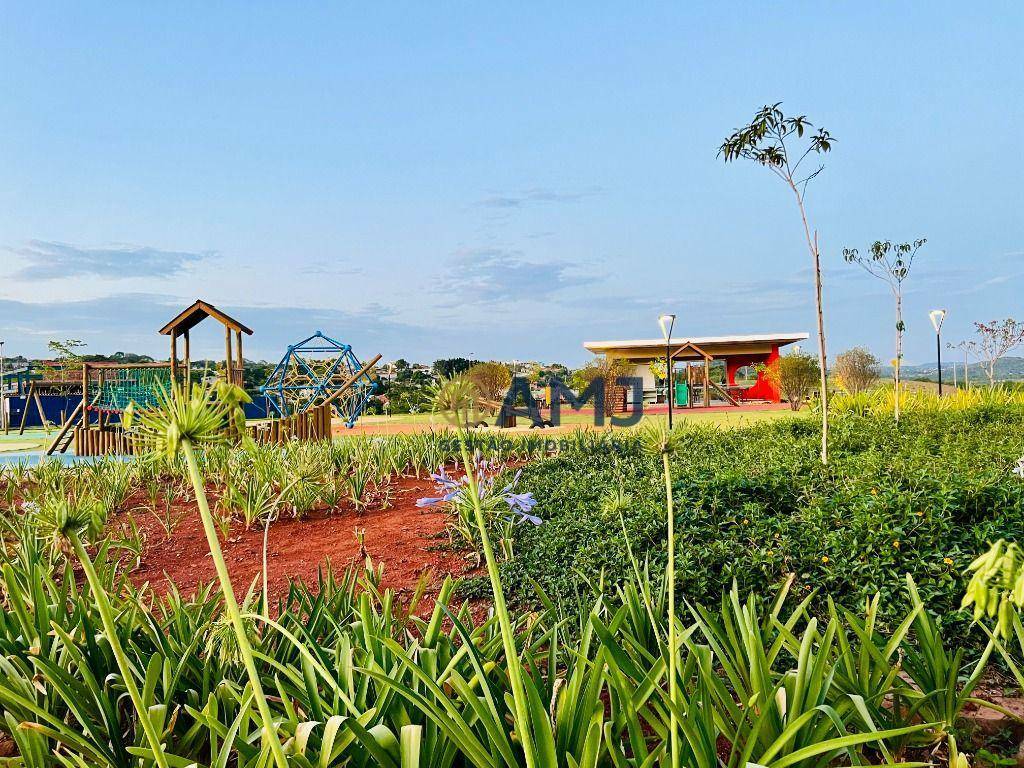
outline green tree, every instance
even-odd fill
[[[846,392],[853,395],[871,388],[879,377],[879,361],[866,347],[858,346],[839,354],[833,367],[832,372],[838,386]]]
[[[511,384],[512,377],[508,367],[501,363],[492,361],[477,364],[468,370],[467,377],[476,387],[483,399],[494,401],[500,400]]]
[[[820,368],[818,362],[813,356],[802,353],[792,353],[778,358],[770,364],[762,368],[765,377],[778,388],[782,395],[789,403],[792,410],[798,411],[809,397],[820,380]]]
[[[53,340],[49,341],[47,346],[54,360],[61,363],[74,362],[81,362],[83,357],[79,351],[83,349],[87,346],[85,342],[77,339],[67,339],[63,340]]]
[[[574,371],[570,378],[569,385],[579,393],[583,393],[596,379],[602,379],[604,388],[604,415],[612,416],[616,402],[615,394],[622,389],[616,383],[617,378],[629,374],[633,366],[626,360],[600,356],[583,367]]]
[[[474,362],[464,357],[457,357],[451,358],[435,360],[432,366],[435,375],[440,378],[452,378],[468,371]]]
[[[74,378],[76,373],[80,374],[85,357],[80,353],[87,345],[83,341],[76,339],[66,339],[62,340],[52,340],[48,342],[47,346],[52,358],[53,365],[48,365],[45,371],[47,378]]]
[[[546,365],[539,365],[535,364],[531,370],[529,377],[530,381],[538,386],[543,387],[549,386],[553,380],[564,381],[568,381],[571,376],[571,370],[566,366],[560,363],[553,363]]]
[[[978,339],[965,342],[967,350],[979,361],[989,380],[990,387],[995,385],[995,368],[999,360],[1024,341],[1024,324],[1011,318],[1000,321],[982,322],[974,322]]]
[[[807,185],[823,171],[823,164],[812,170],[800,167],[809,156],[820,156],[829,152],[835,140],[827,130],[819,128],[815,134],[809,131],[814,127],[805,116],[785,117],[778,103],[761,107],[750,123],[736,131],[722,142],[718,152],[726,163],[739,159],[748,159],[770,170],[783,181],[795,197],[813,267],[818,334],[818,358],[821,381],[822,419],[821,462],[828,463],[827,363],[818,232],[810,226],[805,205]]]

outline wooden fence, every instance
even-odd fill
[[[306,412],[255,424],[248,426],[249,433],[255,442],[262,444],[282,444],[291,440],[309,441],[331,439],[331,429],[332,407],[328,402]]]
[[[120,426],[114,425],[103,427],[93,426],[79,426],[74,428],[73,451],[76,456],[131,455],[135,453],[135,441]]]
[[[250,436],[256,443],[280,445],[292,440],[311,441],[331,439],[332,408],[329,403],[312,409],[306,413],[253,424],[247,427]],[[131,455],[140,452],[136,441],[117,424],[101,426],[93,424],[88,426],[76,426],[73,431],[72,445],[74,454],[78,456]]]

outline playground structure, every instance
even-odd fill
[[[142,408],[153,407],[157,402],[157,393],[160,388],[168,389],[171,384],[171,367],[169,363],[157,362],[131,363],[83,362],[81,372],[81,399],[49,445],[45,454],[63,453],[73,445],[75,455],[105,455],[110,453],[129,454],[133,452],[131,442],[120,425],[121,414],[132,401]]]
[[[75,381],[65,376],[61,382],[34,381],[29,383],[30,392],[45,423],[42,406],[38,401],[38,393],[54,386],[81,392],[76,407],[67,417],[45,451],[46,455],[65,452],[71,447],[77,456],[94,456],[112,454],[133,454],[138,447],[121,425],[121,416],[131,402],[144,409],[157,404],[160,389],[169,390],[176,383],[188,384],[193,380],[190,331],[204,319],[213,318],[225,328],[225,360],[217,375],[238,386],[243,386],[244,360],[242,350],[242,337],[253,333],[251,329],[205,301],[197,300],[158,331],[170,338],[170,356],[167,362],[122,363],[118,362],[83,362],[75,366]],[[320,378],[311,397],[298,386],[301,378],[297,373],[290,381],[296,386],[277,390],[299,399],[283,408],[276,408],[278,416],[247,426],[248,433],[256,442],[278,444],[293,440],[327,440],[331,434],[332,410],[337,409],[351,427],[377,386],[371,372],[381,355],[365,364],[359,363],[347,345],[341,345],[318,332],[306,342],[319,338],[331,342],[333,350],[344,349],[333,366],[328,366],[329,375]],[[178,359],[178,339],[183,341],[183,359]],[[23,425],[28,409],[27,405],[21,419]],[[317,369],[307,363],[310,374]]]
[[[282,418],[303,414],[326,405],[332,407],[348,428],[353,426],[378,388],[378,383],[370,372],[380,359],[379,354],[366,364],[361,363],[352,351],[351,346],[332,339],[318,330],[312,335],[289,347],[260,390],[276,413]]]
[[[64,401],[59,423],[66,421],[70,403],[79,401],[81,397],[81,381],[52,380],[44,379],[29,379],[21,390],[20,397],[24,401],[20,416],[18,427],[18,434],[23,435],[27,426],[29,413],[34,407],[40,424],[48,436],[52,428],[50,419],[44,402]],[[47,397],[47,401],[42,400]]]
[[[183,358],[184,380],[187,385],[191,379],[190,330],[207,318],[211,318],[222,324],[225,330],[225,341],[224,376],[226,381],[242,387],[243,381],[244,363],[242,339],[244,334],[252,336],[254,331],[207,302],[197,299],[194,303],[184,310],[159,330],[159,334],[170,336],[170,359],[171,378],[175,381],[181,380],[177,348],[178,337],[183,339]],[[232,334],[235,338],[235,345],[232,344]]]
[[[724,387],[711,379],[710,368],[713,357],[692,342],[686,342],[671,353],[670,359],[673,369],[673,378],[676,382],[676,391],[673,395],[675,404],[691,408],[694,407],[694,394],[699,383],[701,394],[701,406],[710,407],[713,394],[717,395],[728,404],[732,406],[739,406],[740,402]],[[677,360],[682,360],[685,372],[681,378],[677,379],[674,370]],[[696,365],[691,362],[692,358],[697,360]]]

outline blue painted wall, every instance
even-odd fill
[[[58,425],[62,424],[67,415],[71,414],[81,401],[81,396],[69,396],[41,395],[40,400],[48,420]],[[28,407],[28,414],[26,422],[26,428],[39,428],[43,426],[39,418],[38,411],[34,403],[23,397],[13,397],[9,399],[10,419],[12,426],[16,427],[20,425],[23,413]]]
[[[73,412],[81,400],[80,396],[39,395],[48,421],[58,425],[63,424],[64,419]],[[43,426],[39,418],[38,411],[34,403],[23,397],[9,397],[10,422],[16,429],[20,424],[23,412],[28,407],[28,415],[26,421],[26,429],[39,428]],[[258,395],[253,398],[253,402],[245,404],[244,410],[247,418],[267,418],[269,405],[266,396]]]

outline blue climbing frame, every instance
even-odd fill
[[[305,412],[326,401],[364,367],[352,351],[351,346],[330,338],[318,330],[311,336],[296,344],[292,344],[259,391],[266,396],[271,408],[283,417]],[[367,370],[352,382],[347,391],[332,402],[335,410],[349,429],[353,426],[380,385]]]

